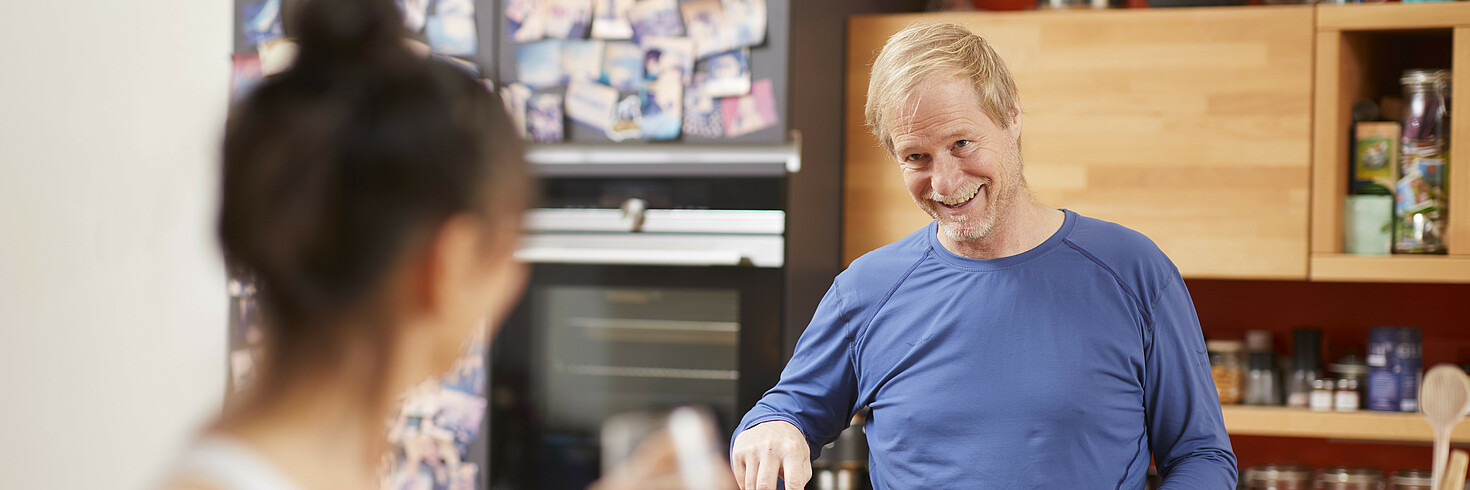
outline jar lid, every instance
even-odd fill
[[[1251,481],[1268,482],[1310,482],[1312,470],[1305,465],[1295,464],[1267,464],[1256,465],[1247,472],[1247,479]]]
[[[1441,69],[1409,69],[1404,72],[1400,81],[1403,84],[1422,84],[1439,83],[1448,84],[1450,81],[1450,71]]]
[[[1230,340],[1211,340],[1206,342],[1206,347],[1208,351],[1215,352],[1238,352],[1242,350],[1244,344],[1240,341]]]
[[[1316,378],[1312,383],[1313,388],[1319,390],[1331,390],[1335,385],[1335,380],[1331,378]]]
[[[1324,469],[1320,479],[1321,483],[1379,483],[1383,474],[1378,468],[1368,467],[1358,467],[1336,466]]]
[[[1403,469],[1396,472],[1392,479],[1392,484],[1407,485],[1430,485],[1433,483],[1431,470],[1426,469]]]

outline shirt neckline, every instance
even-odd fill
[[[1076,221],[1077,213],[1067,209],[1060,209],[1064,214],[1064,221],[1060,228],[1039,245],[1016,255],[992,259],[978,259],[961,256],[950,251],[939,242],[937,235],[939,231],[937,221],[933,221],[926,227],[925,232],[929,247],[935,257],[950,265],[961,269],[979,271],[998,270],[1017,266],[1041,257],[1056,249],[1069,236]]]

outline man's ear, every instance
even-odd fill
[[[1013,106],[1010,112],[1011,123],[1008,129],[1012,134],[1012,137],[1018,138],[1021,134],[1022,130],[1023,116],[1018,104],[1017,106]]]

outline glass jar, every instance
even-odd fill
[[[1337,466],[1324,469],[1318,479],[1319,487],[1323,490],[1380,490],[1382,486],[1382,473],[1378,468]]]
[[[1241,357],[1242,345],[1241,341],[1213,340],[1206,343],[1212,375],[1219,399],[1221,404],[1235,404],[1240,402],[1242,377],[1243,375]]]
[[[1395,191],[1394,253],[1446,254],[1443,236],[1447,223],[1447,199],[1445,182],[1450,148],[1448,143],[1450,71],[1446,70],[1412,69],[1405,71],[1401,79],[1404,93],[1404,108],[1399,175]]]
[[[1361,404],[1361,399],[1359,383],[1356,378],[1342,378],[1337,380],[1336,389],[1333,406],[1334,410],[1341,412],[1348,412],[1357,411]]]
[[[1246,476],[1249,490],[1310,490],[1312,486],[1312,472],[1310,468],[1302,465],[1292,464],[1260,464],[1247,471]]]
[[[1396,472],[1390,480],[1392,486],[1390,490],[1433,490],[1431,470],[1425,469],[1404,469]]]

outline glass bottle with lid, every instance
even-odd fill
[[[1390,480],[1391,485],[1390,490],[1433,490],[1432,477],[1431,471],[1427,469],[1404,469],[1396,472]]]
[[[1444,254],[1446,250],[1443,238],[1447,223],[1447,195],[1445,183],[1448,161],[1449,94],[1450,70],[1411,69],[1405,71],[1401,79],[1404,93],[1404,111],[1399,174],[1395,192],[1394,253]]]
[[[1310,490],[1312,486],[1312,470],[1306,466],[1294,464],[1260,464],[1245,472],[1249,490]]]
[[[1235,404],[1240,402],[1243,373],[1241,360],[1242,342],[1226,340],[1211,340],[1206,343],[1212,375],[1219,399],[1222,404]]]
[[[1382,483],[1382,473],[1378,468],[1337,466],[1324,469],[1318,478],[1319,486],[1322,490],[1380,490]]]

